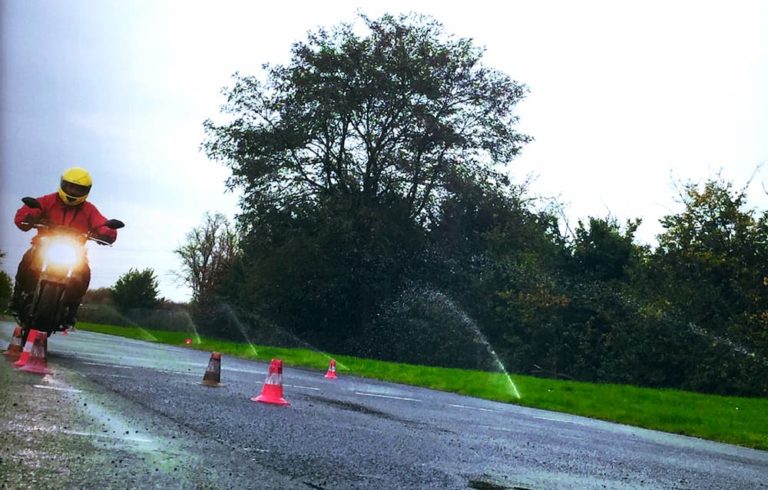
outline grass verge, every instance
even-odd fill
[[[333,356],[337,363],[337,372],[458,393],[475,397],[578,415],[662,431],[692,436],[764,450],[768,450],[768,398],[727,397],[667,389],[642,388],[625,385],[601,384],[545,379],[527,376],[514,375],[510,378],[501,373],[412,365],[365,359],[348,356]],[[217,351],[227,355],[263,361],[279,358],[289,365],[306,367],[322,370],[327,368],[330,355],[318,351],[261,346],[195,336],[189,347],[207,351]],[[174,345],[185,345],[186,333],[83,323],[78,323],[78,329]],[[520,391],[520,399],[515,394],[515,390]]]

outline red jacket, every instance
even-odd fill
[[[64,225],[85,233],[92,231],[101,238],[110,243],[115,242],[118,232],[103,225],[107,220],[94,205],[87,201],[75,206],[66,205],[59,197],[57,192],[50,194],[37,198],[41,205],[41,209],[30,208],[26,205],[22,206],[16,213],[14,221],[17,227],[23,231],[29,231],[29,226],[21,225],[28,215],[46,218],[52,225]],[[38,229],[38,235],[46,231]],[[36,237],[32,239],[33,243]]]

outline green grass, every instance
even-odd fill
[[[419,386],[493,400],[594,418],[673,433],[682,434],[764,450],[768,450],[768,398],[727,397],[674,390],[643,388],[624,385],[602,384],[544,379],[528,376],[512,375],[515,387],[522,396],[518,399],[508,378],[500,373],[412,365],[365,359],[348,356],[333,356],[337,363],[337,372]],[[264,361],[279,357],[288,365],[326,370],[331,355],[307,349],[293,349],[259,346],[202,337],[193,337],[189,347],[206,351],[217,351],[227,355]],[[79,329],[175,345],[185,345],[186,333],[81,323]]]

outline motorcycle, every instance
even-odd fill
[[[39,273],[34,291],[18,316],[19,324],[22,329],[22,346],[26,341],[30,330],[34,329],[46,333],[48,337],[56,332],[66,330],[62,323],[67,306],[63,302],[71,282],[77,279],[77,273],[81,266],[87,259],[86,242],[90,240],[102,245],[111,246],[109,242],[104,241],[94,234],[94,230],[85,233],[69,227],[60,225],[52,225],[44,220],[24,223],[36,229],[46,230],[44,234],[39,234],[35,241],[32,250],[35,255],[33,262]],[[119,229],[125,226],[121,220],[110,219],[101,225],[113,229]],[[22,201],[31,208],[39,209],[41,206],[37,199],[25,196]]]

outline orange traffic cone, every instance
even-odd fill
[[[269,366],[268,373],[261,395],[252,398],[249,400],[257,402],[281,405],[289,405],[289,402],[283,398],[282,365],[282,360],[278,359],[272,359]]]
[[[47,368],[47,335],[44,333],[38,332],[35,337],[27,363],[18,370],[28,372],[39,374],[50,374],[51,370]]]
[[[333,359],[331,359],[329,365],[328,369],[324,377],[328,379],[335,379],[337,378],[336,371],[336,361]]]
[[[22,352],[19,358],[13,365],[19,368],[23,366],[28,362],[35,339],[38,334],[38,330],[31,329],[27,335],[27,339]]]
[[[9,344],[7,349],[2,353],[8,356],[18,358],[23,350],[23,346],[21,345],[21,341],[22,331],[21,327],[17,326],[14,330],[12,338]]]
[[[223,386],[220,382],[221,358],[221,354],[218,352],[212,352],[208,365],[201,384],[210,387],[218,387]]]

